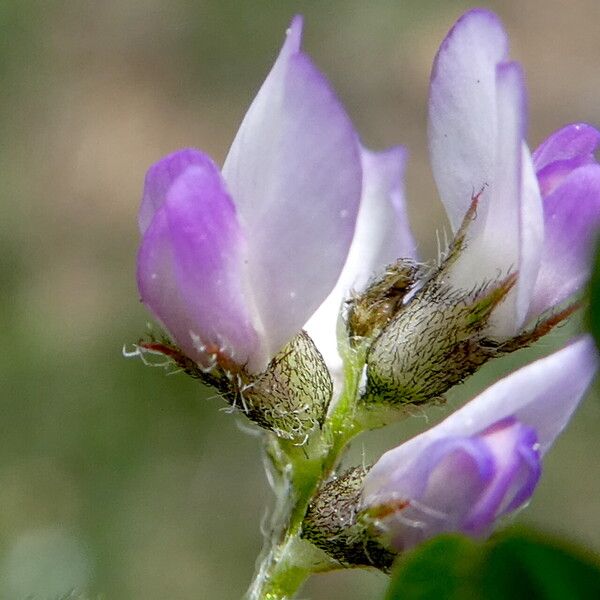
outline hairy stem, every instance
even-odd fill
[[[343,391],[329,412],[322,429],[314,433],[304,445],[299,446],[271,435],[267,442],[267,453],[270,467],[269,474],[276,496],[276,503],[265,541],[265,547],[253,582],[246,596],[246,600],[291,600],[311,573],[334,569],[340,565],[307,541],[301,538],[302,523],[309,504],[320,487],[334,472],[348,444],[362,430],[356,418],[356,410],[360,378],[364,366],[365,354],[361,349],[353,350],[347,348],[346,355]]]

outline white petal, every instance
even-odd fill
[[[354,233],[360,198],[362,178],[358,142],[350,121],[327,81],[300,49],[302,22],[298,17],[292,23],[279,57],[245,116],[224,165],[223,174],[236,205],[248,240],[248,269],[255,297],[255,305],[262,322],[263,335],[273,355],[299,330],[332,290],[341,273]]]
[[[363,189],[355,234],[345,266],[334,289],[308,322],[305,328],[323,355],[333,375],[341,376],[342,363],[337,347],[336,325],[342,304],[349,296],[351,291],[362,291],[371,277],[379,273],[389,264],[400,258],[416,258],[416,248],[408,220],[405,203],[403,180],[407,153],[402,147],[395,147],[383,152],[375,153],[363,148],[361,152],[363,171]]]
[[[457,22],[442,43],[435,60],[431,78],[429,108],[429,142],[433,171],[441,199],[445,206],[453,231],[457,230],[470,204],[471,197],[485,186],[493,186],[495,182],[497,141],[498,133],[496,66],[507,59],[508,51],[507,37],[497,16],[485,10],[477,9],[468,12]]]
[[[544,245],[544,210],[540,190],[531,155],[527,146],[523,143],[522,153],[520,225],[520,239],[518,275],[516,290],[516,315],[515,322],[521,326],[527,321],[541,264]]]
[[[523,162],[528,169],[530,162],[528,151],[522,147],[525,124],[525,104],[523,78],[520,67],[515,63],[504,63],[496,68],[496,101],[498,132],[494,163],[492,183],[486,186],[481,195],[476,216],[468,231],[466,248],[450,271],[449,281],[456,287],[469,290],[486,281],[495,282],[518,270],[521,266],[522,248],[526,251],[524,257],[527,273],[534,273],[531,281],[523,280],[524,289],[521,293],[518,285],[494,312],[490,325],[490,334],[499,339],[512,336],[519,330],[526,310],[519,319],[517,308],[517,297],[527,298],[529,289],[534,284],[539,264],[540,249],[531,247],[530,240],[535,240],[535,227],[527,220],[527,243],[522,243],[521,219],[535,213],[528,207],[532,200],[539,214],[539,221],[543,223],[539,196],[533,197],[528,177],[526,186],[522,176]]]

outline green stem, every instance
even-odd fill
[[[299,589],[311,573],[328,570],[336,566],[333,562],[310,543],[300,538],[299,534],[291,534],[282,543],[272,548],[263,561],[250,588],[247,593],[246,600],[291,600]]]
[[[268,545],[251,586],[247,593],[246,600],[291,600],[309,575],[318,571],[331,570],[339,565],[310,543],[300,537],[303,519],[310,502],[323,482],[331,476],[350,440],[364,429],[357,420],[356,407],[360,378],[365,358],[364,351],[346,350],[344,389],[336,403],[330,410],[322,429],[318,431],[302,446],[271,436],[268,443],[268,454],[277,479],[275,492],[277,498],[272,520],[270,536],[266,541]]]

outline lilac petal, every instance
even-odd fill
[[[429,108],[429,142],[433,172],[441,199],[445,206],[453,231],[457,230],[470,204],[472,195],[478,192],[486,186],[494,186],[496,174],[496,161],[497,139],[500,132],[497,116],[497,92],[496,67],[508,58],[508,43],[506,34],[498,18],[488,10],[476,9],[468,12],[459,19],[442,43],[435,60],[431,77]]]
[[[382,497],[395,495],[401,489],[405,498],[421,498],[427,493],[437,495],[437,485],[430,486],[430,478],[438,479],[441,475],[444,479],[447,493],[435,501],[433,496],[429,495],[429,505],[445,509],[444,503],[453,504],[456,499],[461,499],[460,504],[467,499],[474,501],[494,475],[494,467],[493,458],[485,445],[477,437],[449,437],[436,440],[411,464],[398,464],[395,472],[389,474],[388,481],[378,490]],[[452,477],[458,473],[463,475],[459,477]],[[462,460],[468,456],[468,461]],[[444,468],[440,469],[442,462]]]
[[[211,159],[197,150],[193,149],[184,149],[170,154],[151,166],[146,175],[142,200],[138,216],[138,223],[142,236],[150,224],[155,213],[164,203],[167,192],[175,181],[188,167],[193,165],[202,166],[212,165]]]
[[[541,194],[535,173],[531,156],[528,147],[523,143],[521,173],[521,197],[519,211],[519,247],[518,278],[515,292],[516,296],[516,308],[515,322],[521,326],[526,322],[535,292],[535,282],[539,272],[542,260],[545,231],[544,216]]]
[[[494,459],[486,444],[477,438],[441,438],[424,450],[416,462],[405,469],[401,466],[377,496],[368,500],[374,506],[396,501],[400,504],[407,502],[406,506],[384,522],[392,537],[392,543],[401,552],[438,533],[458,530],[469,515],[470,510],[493,479],[495,474]]]
[[[478,210],[478,215],[472,226],[474,236],[465,252],[464,268],[468,268],[472,282],[498,279],[499,274],[504,277],[511,271],[519,268],[521,244],[520,231],[520,218],[522,194],[523,139],[525,128],[525,97],[523,77],[520,67],[515,63],[506,63],[497,67],[497,122],[499,126],[493,183],[482,195],[483,210]],[[520,284],[525,280],[519,277],[516,289],[512,291],[492,315],[491,328],[495,337],[501,339],[515,334],[521,324],[517,318],[517,301]]]
[[[506,515],[520,507],[531,497],[541,476],[542,469],[542,465],[537,447],[537,433],[532,429],[528,428],[530,439],[522,441],[517,447],[520,475],[519,479],[513,485],[513,490],[508,493],[505,500],[498,513],[499,516]]]
[[[302,22],[298,16],[292,22],[279,57],[245,116],[225,163],[223,172],[245,230],[252,233],[248,237],[248,269],[270,353],[274,354],[299,330],[332,290],[340,275],[353,238],[361,191],[361,166],[357,138],[349,119],[327,81],[300,49]]]
[[[571,171],[581,166],[596,162],[594,152],[600,145],[600,131],[589,125],[580,123],[566,126],[549,136],[536,150],[533,155],[534,162],[543,195],[545,196],[551,193]]]
[[[144,235],[138,257],[138,285],[142,300],[149,309],[164,325],[177,343],[187,355],[202,364],[207,364],[207,355],[204,346],[213,347],[226,354],[238,364],[263,362],[265,358],[249,313],[252,299],[248,296],[243,271],[245,244],[232,201],[225,190],[223,182],[215,166],[207,159],[203,165],[193,164],[187,167],[171,185]]]
[[[382,271],[385,267],[399,258],[416,258],[416,246],[410,227],[404,199],[404,173],[407,153],[403,147],[395,147],[383,152],[375,153],[363,148],[361,152],[363,171],[363,189],[355,233],[344,269],[334,289],[309,320],[305,328],[317,345],[333,375],[341,377],[342,361],[337,348],[336,324],[342,303],[349,297],[351,291],[358,292],[363,289],[371,277]]]
[[[485,431],[478,435],[486,444],[494,458],[494,477],[481,497],[471,508],[468,520],[460,528],[474,535],[486,535],[498,518],[518,508],[531,497],[541,474],[541,461],[537,449],[537,436],[535,430],[518,422],[513,416],[497,422]]]
[[[544,241],[542,263],[536,282],[530,316],[533,317],[554,306],[558,305],[582,287],[590,273],[593,244],[600,227],[600,165],[592,164],[577,169],[570,173],[552,193],[544,199],[545,226],[546,232]]]
[[[597,368],[597,358],[593,340],[588,336],[583,336],[563,349],[523,368],[502,379],[436,426],[384,454],[373,467],[365,479],[363,497],[368,504],[370,497],[375,497],[400,465],[408,465],[417,459],[424,449],[437,440],[449,437],[467,437],[479,433],[502,419],[513,417],[526,426],[536,430],[542,455],[548,450],[567,423],[591,382]]]
[[[500,380],[443,422],[445,428],[454,432],[457,428],[480,429],[492,422],[512,415],[526,425],[536,430],[542,455],[548,450],[566,425],[593,379],[597,368],[597,358],[595,346],[590,336],[585,335],[579,338],[561,350],[545,358],[536,361]]]
[[[540,476],[541,468],[535,431],[512,417],[501,420],[475,435],[466,437],[441,437],[424,448],[415,460],[396,464],[396,471],[388,473],[388,479],[375,495],[366,500],[373,507],[388,504],[399,508],[381,522],[381,527],[388,530],[397,549],[403,551],[428,537],[443,532],[460,531],[477,536],[487,535],[499,517],[518,507],[530,497]]]
[[[535,180],[528,151],[523,142],[525,126],[525,94],[522,70],[517,63],[503,63],[496,68],[496,94],[495,107],[498,130],[494,155],[493,175],[490,183],[482,192],[475,220],[469,227],[466,248],[451,269],[449,279],[454,286],[468,290],[485,281],[497,281],[511,272],[518,271],[524,275],[518,278],[517,286],[494,312],[490,324],[490,334],[499,339],[512,336],[519,330],[527,311],[541,257],[541,244],[543,237],[543,216],[540,197]]]

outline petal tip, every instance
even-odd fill
[[[464,28],[477,27],[488,27],[494,30],[508,43],[508,39],[502,22],[498,15],[492,11],[482,7],[478,7],[467,11],[461,15],[452,28],[450,32],[459,31]]]
[[[195,148],[186,148],[172,152],[150,166],[145,175],[142,199],[138,215],[138,224],[140,232],[143,235],[153,218],[156,212],[164,202],[169,189],[181,174],[185,172],[187,168],[193,165],[206,166],[216,169],[216,167],[210,158]]]
[[[490,10],[483,8],[475,8],[466,12],[456,21],[443,40],[434,59],[431,76],[432,81],[437,76],[439,59],[457,40],[463,36],[476,35],[482,35],[483,43],[490,43],[490,41],[495,41],[500,45],[501,53],[506,57],[508,54],[508,37],[505,31],[502,23],[498,16]],[[477,32],[478,28],[481,32]]]
[[[292,18],[289,26],[286,31],[286,40],[285,44],[289,49],[293,53],[299,52],[301,48],[304,19],[302,15],[298,14]]]

